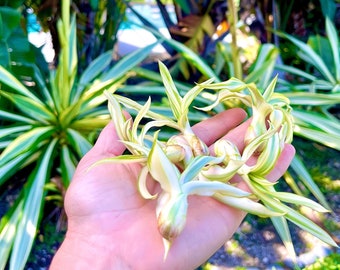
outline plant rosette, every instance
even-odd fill
[[[163,236],[166,257],[172,243],[185,227],[188,204],[188,196],[193,195],[210,196],[223,203],[262,217],[270,217],[292,256],[295,256],[287,224],[287,219],[329,244],[337,246],[331,237],[322,229],[285,203],[307,206],[317,211],[325,212],[329,211],[312,200],[292,193],[275,191],[274,184],[265,178],[274,167],[283,149],[285,143],[290,143],[293,138],[293,122],[288,98],[274,91],[276,80],[275,77],[263,93],[253,84],[247,84],[235,78],[214,84],[212,79],[197,84],[182,97],[179,93],[166,66],[159,62],[160,72],[174,118],[170,118],[152,111],[150,97],[144,106],[126,97],[112,93],[106,92],[109,110],[120,140],[124,143],[129,153],[104,159],[98,162],[94,166],[107,162],[124,163],[138,162],[143,166],[137,182],[141,196],[146,199],[157,199],[156,215],[160,234]],[[194,133],[190,125],[188,117],[189,108],[196,97],[205,90],[216,92],[216,100],[209,106],[197,109],[209,111],[219,104],[229,100],[237,99],[251,111],[251,123],[245,135],[245,147],[242,154],[231,141],[221,139],[214,144],[213,155],[208,148]],[[150,194],[146,184],[149,175],[159,184],[162,190],[157,194]],[[173,128],[179,132],[166,141],[158,139],[163,128]],[[249,187],[250,192],[239,189],[230,181],[237,174]],[[134,120],[125,118],[123,108],[138,111]],[[255,153],[258,158],[255,164],[248,165],[248,161]]]

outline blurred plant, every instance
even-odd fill
[[[279,80],[278,86],[278,90],[290,99],[291,104],[294,109],[292,113],[296,124],[294,129],[294,133],[299,136],[335,149],[340,150],[340,124],[339,120],[334,113],[340,101],[340,54],[339,49],[340,45],[337,31],[330,19],[327,16],[325,20],[326,30],[326,36],[311,36],[306,44],[305,43],[290,35],[280,32],[274,32],[279,36],[288,40],[298,48],[297,56],[305,63],[306,71],[293,66],[287,65],[276,65],[276,68],[286,73],[286,79]],[[297,157],[292,164],[292,168],[297,171],[299,176],[307,186],[314,185],[306,169],[300,160]],[[327,207],[325,200],[320,196],[322,192],[312,193]],[[292,187],[298,192],[302,193],[297,186],[293,184]],[[287,178],[291,179],[291,176],[287,174]]]
[[[169,12],[165,6],[160,1],[156,1],[163,19],[164,23],[167,28],[172,41],[188,48],[193,52],[205,59],[204,62],[208,62],[208,58],[215,49],[216,40],[212,37],[216,34],[219,24],[225,23],[226,2],[222,1],[192,1],[182,0],[180,1],[174,1],[174,10],[176,17],[175,22],[171,19],[175,16],[170,16]],[[182,76],[186,80],[195,81],[199,81],[202,74],[202,69],[198,68],[197,65],[193,65],[190,59],[178,57],[176,53],[177,49],[171,44],[163,39],[164,37],[156,26],[151,21],[136,10],[132,5],[128,5],[132,12],[136,15],[143,25],[143,28],[148,30],[165,45],[162,45],[172,57],[173,63],[171,70],[178,77]],[[220,31],[220,35],[225,31]],[[226,31],[229,29],[223,29]]]
[[[9,68],[11,59],[9,47],[10,49],[16,42],[20,42],[22,37],[24,36],[22,32],[20,36],[19,33],[15,31],[17,30],[20,23],[21,15],[19,10],[17,8],[20,4],[13,6],[15,7],[4,5],[0,5],[0,19],[1,23],[0,28],[0,64]],[[20,46],[21,51],[25,51],[25,46]],[[27,39],[25,44],[28,45]]]
[[[279,36],[288,40],[298,48],[297,55],[300,59],[306,63],[306,70],[301,70],[297,68],[286,65],[277,65],[277,68],[286,72],[297,78],[292,80],[292,84],[288,84],[288,80],[286,80],[287,85],[285,88],[282,81],[283,87],[281,87],[282,91],[289,89],[293,89],[295,92],[299,91],[313,93],[319,92],[326,93],[336,93],[340,92],[340,64],[339,39],[337,31],[332,21],[327,16],[325,20],[326,30],[325,37],[318,35],[309,37],[307,44],[290,35],[280,32],[274,32]]]
[[[322,258],[318,258],[316,262],[304,268],[304,270],[319,270],[328,269],[330,270],[335,269],[333,270],[337,269],[340,264],[340,254],[338,253],[334,253]]]
[[[223,79],[231,77],[242,78],[243,74],[247,74],[249,65],[252,64],[262,40],[265,40],[264,26],[265,22],[255,18],[248,19],[244,16],[253,16],[262,17],[260,9],[256,4],[252,3],[256,12],[249,14],[251,7],[244,3],[242,7],[240,1],[212,1],[192,2],[186,0],[182,1],[174,1],[175,10],[177,21],[172,21],[168,11],[160,1],[156,1],[165,24],[171,37],[171,43],[179,43],[185,46],[204,59],[204,62],[213,68]],[[178,78],[182,77],[191,82],[196,81],[204,80],[201,75],[206,75],[189,59],[180,57],[172,50],[178,46],[170,43],[169,39],[164,42],[164,36],[160,33],[155,25],[144,16],[136,11],[131,4],[128,6],[145,26],[162,42],[166,44],[165,48],[172,57],[170,60],[172,64],[170,68],[172,74]],[[257,4],[265,9],[269,9],[263,1],[255,1],[261,3]],[[244,14],[240,21],[238,17],[241,7]],[[241,61],[233,61],[229,59],[240,59],[244,59]],[[261,33],[258,35],[258,28],[261,28]],[[252,23],[260,24],[257,28]],[[245,6],[249,9],[245,11]],[[235,38],[237,34],[240,38]]]
[[[293,134],[293,125],[289,100],[282,95],[274,92],[276,78],[272,81],[262,95],[256,85],[251,83],[247,84],[235,78],[222,82],[212,83],[212,79],[198,84],[187,92],[184,96],[180,96],[169,72],[164,64],[160,63],[159,68],[172,113],[172,118],[154,112],[150,109],[151,103],[150,98],[143,106],[131,99],[119,95],[106,92],[109,103],[109,109],[119,137],[128,149],[129,154],[105,159],[97,162],[94,166],[109,162],[124,163],[138,162],[143,166],[138,181],[139,192],[146,199],[153,199],[158,198],[156,213],[159,229],[164,241],[165,251],[165,258],[172,243],[185,227],[188,204],[187,197],[191,195],[210,196],[223,203],[263,217],[271,217],[291,256],[295,257],[294,248],[292,244],[287,223],[287,219],[329,244],[336,246],[336,244],[328,234],[311,221],[284,203],[303,205],[322,212],[329,211],[311,200],[301,196],[285,192],[276,192],[274,184],[267,180],[266,176],[274,167],[285,143],[291,143]],[[223,139],[214,143],[214,154],[211,154],[207,146],[193,132],[188,115],[189,109],[194,99],[205,90],[216,91],[217,100],[200,110],[209,111],[218,104],[229,99],[238,99],[247,107],[251,109],[252,120],[245,136],[245,148],[241,154],[233,142]],[[162,191],[157,194],[151,194],[148,189],[146,183],[148,175],[161,185]],[[172,128],[180,132],[165,141],[159,139],[159,135],[164,127]],[[237,173],[249,188],[251,192],[246,192],[238,188],[230,181]],[[125,118],[121,106],[138,111],[134,121]],[[247,162],[255,152],[259,155],[255,164],[249,166]],[[140,122],[145,119],[150,119],[140,127]],[[152,127],[157,130],[152,132]]]
[[[31,249],[40,221],[44,214],[43,210],[45,199],[52,198],[62,201],[62,196],[70,181],[78,161],[91,147],[99,131],[109,121],[109,116],[106,106],[101,106],[105,99],[102,93],[104,89],[112,91],[120,85],[131,75],[128,71],[147,57],[154,45],[149,46],[126,57],[113,65],[112,58],[113,51],[109,50],[92,62],[82,74],[78,75],[77,70],[76,21],[75,16],[70,17],[70,1],[63,1],[62,17],[58,24],[59,38],[62,48],[57,69],[51,70],[47,81],[36,66],[33,80],[23,82],[34,87],[27,87],[3,66],[0,66],[0,93],[1,99],[11,105],[11,109],[0,108],[0,116],[2,127],[0,133],[0,185],[4,186],[7,182],[14,181],[12,177],[20,171],[26,172],[27,178],[18,196],[0,222],[0,269],[4,269],[9,258],[9,269],[23,269]],[[53,182],[52,177],[58,180]],[[14,64],[21,66],[20,62]]]
[[[335,6],[337,5],[335,0],[291,0],[293,1],[276,0],[274,4],[273,13],[273,19],[276,25],[276,29],[299,37],[304,38],[308,36],[312,32],[321,33],[324,29],[324,18],[328,17],[332,20],[334,20],[337,7]]]
[[[271,5],[268,1],[256,1],[256,3],[249,3],[249,1],[211,1],[208,3],[204,1],[191,6],[188,0],[174,2],[176,14],[178,19],[177,24],[167,19],[169,16],[165,8],[160,8],[161,13],[171,35],[171,41],[165,41],[167,44],[179,41],[202,58],[206,64],[213,68],[216,74],[223,80],[232,77],[242,79],[254,70],[261,67],[257,72],[249,76],[249,81],[256,82],[254,76],[263,81],[259,87],[264,87],[272,75],[272,72],[263,72],[270,66],[270,70],[273,70],[273,60],[276,60],[279,52],[272,44],[261,44],[261,40],[267,40],[261,36],[266,34],[264,31],[264,25],[270,22],[264,21],[262,17],[270,17]],[[170,67],[172,74],[179,79],[181,73],[186,80],[195,81],[205,80],[200,76],[199,72],[205,75],[190,59],[176,58],[176,54],[175,56]],[[197,25],[189,20],[181,25],[180,19],[188,17],[187,14],[194,14],[201,17],[205,16],[209,18],[210,22],[205,24],[204,29],[200,31],[199,27],[203,27],[203,23]],[[146,18],[136,12],[141,21],[147,26],[152,29],[152,33],[163,42],[164,38]],[[182,29],[183,35],[188,32],[184,41],[171,33],[175,26],[179,28],[178,33]],[[261,51],[261,57],[256,58],[260,61],[256,64],[253,63],[258,51]],[[201,41],[200,46],[196,46],[195,38],[201,39],[205,39]],[[257,33],[257,28],[251,24],[256,22],[258,28],[262,29],[260,34]],[[178,62],[185,63],[179,68]],[[261,64],[267,60],[272,63]],[[175,45],[171,44],[170,47],[176,48],[177,44]]]
[[[19,1],[14,1],[3,3],[5,1],[0,1],[0,65],[4,67],[20,77],[29,77],[33,68],[32,65],[37,63],[42,70],[47,70],[47,65],[40,51],[28,42],[27,37],[21,25],[22,21],[21,7],[24,0]],[[20,67],[12,64],[13,62],[17,63],[21,63]],[[6,103],[1,105],[6,106]]]
[[[120,24],[124,19],[126,6],[123,1],[114,1],[100,0],[84,1],[74,0],[71,5],[73,12],[77,14],[77,35],[78,41],[77,45],[78,61],[78,68],[83,71],[93,60],[106,51],[113,48],[117,41],[117,34]],[[57,27],[57,23],[60,18],[62,1],[36,0],[24,0],[25,5],[33,9],[37,15],[45,31],[49,31],[52,36],[53,46],[56,52],[56,56],[58,56],[60,45]]]

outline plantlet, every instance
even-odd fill
[[[293,138],[293,124],[289,100],[281,94],[274,92],[276,77],[269,85],[262,94],[253,83],[247,84],[237,79],[233,78],[223,82],[213,83],[213,79],[197,84],[182,97],[178,92],[169,72],[163,63],[159,63],[160,72],[173,115],[172,119],[151,110],[151,99],[142,105],[130,99],[111,92],[105,92],[109,102],[109,110],[119,137],[126,147],[129,153],[101,160],[95,166],[105,162],[131,163],[136,162],[141,164],[142,168],[138,181],[140,194],[146,199],[158,199],[156,211],[159,229],[164,241],[166,256],[171,244],[181,232],[185,225],[188,206],[187,198],[191,195],[210,196],[223,203],[262,217],[270,217],[278,230],[291,255],[295,256],[287,224],[287,219],[331,245],[337,245],[326,232],[285,203],[307,206],[317,211],[324,212],[329,211],[310,199],[294,194],[276,191],[273,183],[267,180],[266,176],[274,167],[283,149],[285,143],[290,143]],[[222,139],[214,144],[213,154],[204,143],[193,133],[188,115],[192,102],[204,91],[216,92],[216,100],[210,105],[199,109],[209,111],[222,102],[233,99],[237,99],[252,112],[252,120],[245,136],[245,147],[242,154],[232,142]],[[146,182],[149,175],[160,185],[162,191],[157,194],[151,194],[147,187]],[[231,180],[236,174],[248,185],[250,193],[236,187]],[[167,140],[161,140],[159,135],[163,130],[171,128],[179,132]],[[134,121],[125,117],[122,106],[128,109],[132,109],[138,112]],[[258,157],[256,163],[249,166],[248,161],[255,153]]]

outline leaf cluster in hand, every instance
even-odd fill
[[[143,168],[138,180],[140,193],[146,199],[154,199],[158,197],[156,213],[160,232],[163,237],[166,255],[175,238],[179,235],[185,226],[186,214],[188,206],[187,197],[192,194],[204,196],[210,196],[221,202],[257,215],[271,218],[293,257],[294,251],[292,246],[287,221],[289,220],[331,245],[336,245],[330,236],[318,226],[290,207],[286,203],[306,206],[318,211],[324,212],[329,211],[317,203],[300,195],[276,191],[273,183],[267,180],[266,176],[274,167],[283,149],[285,143],[291,143],[293,136],[293,121],[289,99],[283,95],[274,92],[276,79],[271,82],[262,94],[253,83],[245,83],[234,78],[227,81],[214,83],[210,80],[196,85],[182,97],[179,93],[165,65],[160,62],[159,66],[169,104],[173,114],[172,118],[153,112],[150,99],[143,105],[114,93],[106,92],[109,103],[109,109],[119,137],[129,151],[128,155],[109,158],[98,162],[97,165],[103,162],[139,162]],[[236,98],[247,107],[251,109],[252,115],[251,123],[245,135],[245,148],[241,154],[233,143],[222,139],[214,143],[214,155],[211,154],[207,146],[193,133],[188,116],[189,108],[194,99],[208,89],[216,92],[216,100],[211,105],[198,109],[208,111],[221,103],[231,99]],[[158,196],[150,193],[147,187],[146,182],[149,175],[160,184],[162,191]],[[158,139],[163,127],[170,127],[178,130],[178,134],[165,141]],[[246,192],[238,188],[230,181],[235,175],[239,175],[249,188],[250,192]],[[134,121],[125,117],[122,107],[131,108],[138,112]],[[258,155],[257,162],[251,165],[247,163],[255,153]],[[143,125],[139,125],[142,118],[147,118],[148,122]]]

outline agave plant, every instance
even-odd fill
[[[10,181],[14,181],[13,176],[20,171],[24,171],[27,176],[26,182],[17,198],[5,215],[1,217],[0,228],[0,269],[4,269],[10,255],[9,264],[9,269],[23,269],[28,257],[41,219],[43,215],[44,202],[49,194],[48,190],[55,190],[59,188],[58,198],[62,200],[62,193],[68,186],[78,161],[92,146],[98,132],[109,120],[109,114],[106,106],[101,106],[106,99],[103,95],[103,89],[115,89],[130,76],[128,71],[148,56],[153,45],[149,46],[126,57],[112,66],[112,50],[108,51],[93,61],[81,75],[77,75],[76,25],[74,16],[70,16],[69,7],[70,1],[63,1],[62,19],[58,22],[59,37],[62,49],[57,69],[51,71],[47,81],[36,66],[31,83],[36,86],[30,89],[5,68],[0,65],[0,95],[2,100],[7,102],[9,109],[0,109],[0,117],[2,127],[0,133],[0,185],[3,186]],[[56,185],[50,178],[61,179]]]
[[[143,167],[138,180],[140,194],[146,199],[158,199],[155,211],[157,217],[159,229],[164,241],[165,251],[165,257],[172,244],[185,226],[188,205],[187,198],[191,195],[210,196],[223,203],[262,217],[271,217],[291,254],[295,255],[287,224],[287,219],[329,244],[336,246],[336,244],[328,234],[315,224],[289,206],[285,203],[307,206],[317,211],[326,212],[327,210],[319,204],[307,198],[291,193],[276,191],[273,183],[267,180],[266,176],[273,168],[283,148],[284,143],[291,143],[293,136],[293,124],[289,100],[282,95],[274,92],[276,78],[272,81],[262,94],[254,84],[246,83],[234,78],[223,82],[213,83],[213,78],[198,84],[189,90],[183,97],[179,94],[170,74],[165,65],[159,62],[160,72],[172,112],[174,117],[168,117],[152,111],[150,98],[143,106],[135,101],[111,92],[106,92],[109,103],[109,110],[119,136],[130,153],[105,159],[98,162],[94,166],[104,162],[139,162]],[[216,100],[208,106],[199,109],[209,111],[225,100],[238,98],[246,107],[251,108],[252,116],[251,123],[245,136],[245,148],[241,154],[232,142],[222,139],[216,142],[214,146],[214,154],[210,153],[209,148],[193,133],[188,115],[189,109],[194,99],[206,90],[218,92]],[[151,194],[147,188],[146,181],[148,174],[160,185],[162,191],[158,194]],[[239,175],[249,188],[250,192],[246,192],[238,188],[230,181],[235,175]],[[166,126],[174,129],[179,132],[167,140],[159,140],[159,135]],[[133,122],[123,114],[123,107],[136,110],[138,112]],[[246,163],[255,152],[258,156],[256,164],[250,165]],[[142,119],[149,121],[141,126]]]

